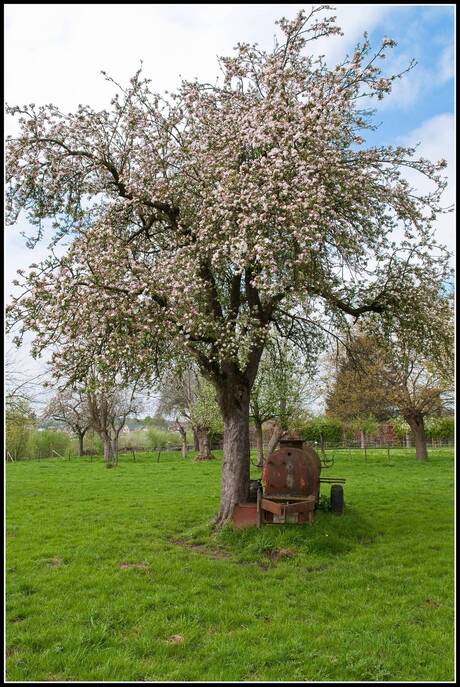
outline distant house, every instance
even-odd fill
[[[128,433],[136,431],[140,431],[145,429],[145,425],[140,421],[136,420],[128,420],[125,424],[122,429],[122,433]]]

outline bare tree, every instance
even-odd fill
[[[130,387],[123,388],[114,386],[110,387],[100,385],[95,389],[87,389],[86,396],[91,425],[103,441],[104,457],[107,467],[111,467],[117,463],[119,435],[124,426],[129,415],[134,414],[140,411],[139,384],[134,382]]]
[[[21,410],[25,404],[36,403],[40,401],[40,398],[43,394],[43,379],[47,373],[43,372],[36,375],[31,375],[24,371],[19,364],[13,358],[11,351],[8,351],[5,356],[4,367],[5,395],[6,408],[10,411]]]
[[[212,458],[209,438],[210,432],[220,430],[222,421],[213,386],[202,377],[195,366],[189,364],[186,368],[176,367],[163,377],[159,409],[163,412],[169,414],[174,413],[176,427],[182,437],[182,451],[184,456],[186,449],[186,424],[192,429],[198,445],[198,460],[207,460]]]
[[[251,393],[250,404],[250,413],[255,426],[258,457],[258,467],[262,466],[264,461],[263,440],[263,424],[269,421],[273,421],[273,430],[267,448],[267,457],[275,450],[279,441],[289,428],[290,423],[301,414],[305,399],[308,395],[308,388],[312,381],[310,375],[312,367],[313,357],[310,361],[310,370],[299,360],[299,356],[295,357],[292,348],[286,340],[274,339],[266,349],[260,364],[258,374]]]
[[[83,443],[86,432],[90,429],[92,421],[89,410],[88,399],[82,390],[73,391],[69,389],[68,390],[60,391],[53,397],[47,406],[42,416],[43,419],[52,419],[65,425],[77,436],[80,456],[84,455]]]

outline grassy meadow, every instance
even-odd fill
[[[317,511],[313,527],[292,525],[236,530],[229,526],[216,535],[207,524],[219,506],[220,458],[207,464],[181,458],[179,453],[158,454],[122,455],[118,467],[108,471],[100,458],[52,459],[7,463],[7,604],[7,680],[12,681],[161,681],[453,681],[453,542],[454,504],[453,453],[451,449],[430,450],[427,464],[416,463],[413,449],[391,451],[369,451],[366,463],[360,450],[337,452],[334,465],[322,475],[346,478],[344,516]]]

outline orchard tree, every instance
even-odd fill
[[[326,396],[326,413],[349,423],[359,418],[365,418],[371,415],[379,421],[389,420],[395,413],[395,407],[394,403],[380,383],[378,372],[382,361],[375,354],[375,342],[371,337],[357,336],[347,342],[347,346],[340,346],[335,358],[335,365],[331,367],[331,374]],[[365,431],[360,427],[357,431]]]
[[[455,433],[455,419],[453,415],[444,415],[442,416],[433,416],[428,418],[426,424],[427,435],[433,440],[444,441],[450,441],[454,439]]]
[[[21,211],[37,228],[28,245],[42,238],[45,221],[52,219],[56,241],[70,236],[70,245],[63,258],[54,254],[24,275],[25,294],[13,300],[9,322],[20,321],[20,332],[35,331],[35,354],[67,337],[74,344],[55,356],[62,373],[82,374],[94,358],[104,367],[124,366],[126,378],[149,377],[168,356],[182,355],[196,361],[204,377],[214,386],[224,422],[224,452],[220,511],[215,523],[221,524],[231,517],[236,504],[247,497],[249,481],[249,400],[269,331],[277,331],[302,346],[314,330],[324,331],[348,318],[377,313],[386,322],[406,319],[405,299],[420,271],[442,273],[446,259],[433,257],[433,228],[445,182],[439,173],[446,164],[416,158],[414,148],[365,145],[365,130],[375,128],[368,103],[389,93],[396,75],[384,75],[379,60],[396,43],[387,37],[373,53],[367,36],[342,63],[328,67],[324,57],[308,54],[317,39],[341,34],[334,17],[321,15],[327,4],[278,22],[280,35],[270,52],[246,43],[238,44],[234,56],[220,59],[222,76],[215,84],[183,81],[175,93],[159,96],[139,70],[126,88],[113,84],[117,91],[108,109],[97,111],[84,104],[68,115],[53,105],[9,106],[8,113],[19,117],[19,133],[7,140],[7,221],[17,223]],[[405,179],[405,170],[416,171],[433,181],[432,191],[421,195]]]
[[[370,413],[367,415],[357,415],[351,419],[348,425],[352,432],[360,434],[360,444],[362,449],[366,448],[369,436],[373,435],[378,431],[379,425],[375,417]]]
[[[160,400],[158,410],[163,413],[175,415],[175,422],[182,439],[182,454],[185,458],[186,450],[186,431],[187,425],[191,428],[198,441],[198,454],[195,460],[208,460],[213,458],[210,450],[209,439],[210,435],[222,431],[222,419],[216,399],[215,388],[204,378],[200,374],[195,365],[181,366],[177,365],[169,370],[167,374],[162,376]]]
[[[430,288],[423,284],[423,292],[414,295],[420,308],[420,302],[426,303],[418,317],[429,321],[437,335],[431,340],[420,335],[412,322],[413,328],[402,326],[385,329],[378,320],[366,322],[366,329],[356,335],[349,350],[353,351],[354,371],[351,362],[348,368],[348,384],[352,386],[356,395],[365,397],[369,390],[373,388],[376,405],[382,398],[396,409],[411,431],[415,442],[417,461],[425,461],[427,457],[425,418],[433,414],[438,414],[449,405],[453,384],[454,337],[452,303],[439,289],[439,285],[434,285]],[[354,419],[356,427],[364,437],[366,417]],[[329,399],[333,400],[341,396],[334,388]],[[336,385],[341,380],[338,375]]]
[[[6,354],[4,360],[4,368],[5,404],[7,413],[14,413],[17,409],[19,417],[23,413],[24,409],[32,404],[38,404],[43,395],[43,378],[46,374],[45,372],[32,376],[26,373],[22,368],[20,363],[15,361],[10,349]]]
[[[30,441],[31,435],[36,426],[36,416],[30,404],[26,398],[23,397],[15,399],[13,404],[7,397],[6,403],[5,422],[5,445],[7,453],[14,460],[27,457],[30,446]]]
[[[326,443],[337,443],[342,439],[343,431],[343,424],[340,419],[325,415],[321,416],[316,416],[299,423],[298,430],[301,437],[306,441],[320,445],[321,452],[324,454]]]
[[[30,440],[32,432],[36,427],[37,417],[32,405],[37,403],[37,396],[42,395],[43,390],[39,381],[43,377],[43,373],[32,377],[28,375],[21,369],[21,365],[14,360],[11,351],[7,351],[4,362],[5,408],[5,426],[6,450],[10,455],[11,459],[14,460],[26,457],[30,447]]]
[[[251,391],[250,400],[250,416],[255,426],[258,458],[258,466],[262,467],[264,463],[263,438],[263,424],[271,420],[273,430],[267,448],[267,457],[274,451],[284,433],[289,429],[289,425],[299,417],[304,409],[306,399],[310,396],[308,387],[312,384],[311,374],[315,358],[313,351],[307,365],[302,362],[293,347],[288,340],[273,336],[268,343],[261,360],[256,379]]]
[[[399,440],[404,440],[406,448],[411,448],[411,443],[410,428],[407,422],[401,416],[397,416],[389,419],[389,424],[392,428],[394,432]]]
[[[79,453],[79,457],[84,455],[83,443],[86,432],[90,429],[92,421],[89,413],[88,400],[85,395],[81,390],[75,390],[65,389],[56,394],[48,404],[43,414],[43,419],[52,419],[66,425],[78,437]]]
[[[99,436],[103,444],[104,458],[107,467],[112,467],[118,463],[118,448],[119,436],[129,416],[138,413],[141,409],[141,401],[139,395],[139,383],[135,382],[128,386],[123,385],[116,377],[98,376],[93,367],[86,381],[84,389],[90,422],[90,425]]]

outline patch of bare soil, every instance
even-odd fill
[[[426,600],[425,598],[424,604],[432,608],[436,608],[440,607],[441,604],[433,599],[431,598],[427,598]]]
[[[268,548],[264,550],[264,555],[271,561],[275,562],[289,558],[292,558],[294,555],[294,551],[289,548],[276,549],[272,548]]]
[[[26,616],[24,615],[19,614],[11,618],[9,622],[12,624],[16,624],[22,622],[26,619]]]
[[[214,559],[226,559],[231,558],[230,554],[221,549],[217,548],[210,548],[205,545],[188,542],[183,540],[171,539],[171,543],[207,556],[208,557]]]
[[[48,567],[53,568],[58,568],[63,566],[64,562],[62,558],[58,557],[53,557],[45,560]]]
[[[149,568],[149,564],[147,563],[142,562],[138,563],[134,563],[122,562],[124,563],[119,563],[118,566],[121,569],[131,569],[146,570]]]
[[[326,569],[331,566],[328,564],[320,564],[318,565],[314,565],[305,567],[304,570],[307,572],[320,572]]]
[[[20,650],[18,647],[14,646],[7,646],[5,651],[6,657],[10,657],[13,656],[19,652]]]
[[[164,641],[169,644],[179,644],[183,642],[184,641],[184,637],[181,635],[173,635],[171,636]]]

